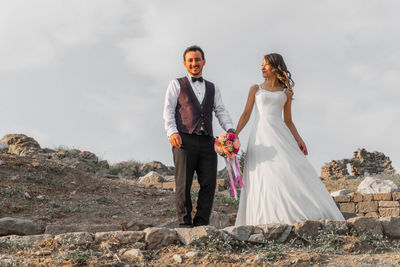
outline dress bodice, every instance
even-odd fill
[[[287,99],[285,91],[271,91],[265,90],[260,87],[255,96],[256,109],[259,116],[275,116],[282,117],[282,111]]]

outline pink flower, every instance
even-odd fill
[[[233,133],[229,133],[228,138],[230,140],[234,140],[235,138],[235,134]]]
[[[233,145],[235,149],[239,149],[241,145],[239,140],[240,139],[236,138],[233,143]]]
[[[233,144],[232,141],[228,140],[226,143],[227,146],[231,146]]]

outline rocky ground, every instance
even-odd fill
[[[8,149],[0,148],[0,218],[9,217],[31,220],[39,227],[32,234],[45,233],[53,236],[41,236],[34,242],[15,236],[0,239],[0,266],[110,266],[165,265],[208,265],[239,266],[257,264],[284,266],[311,266],[316,265],[339,266],[396,266],[400,264],[400,251],[399,244],[395,239],[377,238],[349,233],[344,235],[326,234],[312,241],[296,235],[289,242],[281,243],[273,241],[257,244],[214,236],[206,241],[186,245],[176,242],[162,248],[150,249],[144,245],[120,242],[112,239],[101,242],[60,242],[55,239],[54,235],[71,232],[140,231],[150,227],[162,225],[173,228],[175,217],[173,182],[173,168],[166,166],[159,162],[143,163],[131,161],[123,162],[111,166],[105,161],[99,160],[96,155],[88,152],[65,148],[51,149],[42,149],[36,141],[20,135],[4,136],[0,141],[8,143]],[[233,224],[239,202],[231,197],[226,183],[220,182],[214,203],[213,225],[220,229]],[[355,189],[362,178],[337,180],[324,178],[324,182],[330,192],[342,189]],[[141,255],[128,255],[131,249],[140,249]],[[160,174],[143,179],[151,170]],[[400,176],[391,176],[398,185]],[[195,186],[193,194],[193,201],[197,198]],[[227,174],[221,173],[219,178],[223,178]]]

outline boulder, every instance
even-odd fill
[[[207,240],[209,236],[211,236],[216,232],[216,228],[211,226],[198,226],[200,227],[188,228],[179,228],[175,229],[177,233],[179,239],[182,243],[186,245],[190,245],[194,243],[199,241],[203,241]]]
[[[154,186],[158,187],[158,186],[162,187],[162,183],[165,181],[163,177],[159,174],[157,172],[151,171],[149,173],[144,176],[140,177],[138,181],[141,184],[148,186]]]
[[[148,228],[144,230],[145,235],[145,239],[147,246],[148,249],[155,249],[170,245],[171,244],[175,243],[177,240],[177,233],[175,230],[164,228],[160,228],[155,227],[151,228]]]
[[[57,234],[73,232],[88,232],[92,233],[101,232],[118,231],[122,230],[122,229],[121,225],[105,224],[98,225],[96,224],[79,224],[67,225],[51,224],[46,226],[45,234]]]
[[[383,180],[368,176],[359,185],[357,189],[358,192],[364,194],[388,193],[390,193],[398,190],[398,187],[393,181],[389,180]]]
[[[382,237],[383,231],[382,227],[382,223],[377,219],[372,217],[357,217],[347,220],[347,221],[354,230],[360,234],[365,234],[363,233],[377,237]]]
[[[8,146],[8,153],[24,156],[30,155],[42,152],[42,150],[38,142],[34,139],[23,134],[7,134],[9,135],[5,135],[1,140],[0,138],[0,143],[3,142],[7,144]]]
[[[44,231],[44,227],[30,220],[19,219],[17,218],[5,217],[0,219],[0,236],[5,235],[13,235],[11,234],[20,235],[33,235],[42,234]]]
[[[222,229],[226,227],[230,226],[230,221],[231,215],[226,214],[219,212],[214,211],[211,213],[210,220],[210,225],[213,226],[218,229]]]
[[[132,249],[125,251],[122,256],[126,258],[142,258],[143,256],[143,255],[140,249]]]
[[[121,244],[135,243],[143,240],[145,234],[141,231],[112,231],[110,232],[99,232],[95,234],[95,241],[98,242],[106,241],[111,239],[120,243]]]
[[[331,193],[331,196],[334,197],[339,196],[343,196],[349,194],[353,192],[354,191],[346,189],[342,189]]]
[[[90,233],[86,232],[78,232],[74,233],[66,233],[54,236],[54,240],[55,240],[62,245],[82,245],[92,243],[94,240],[94,235]]]
[[[258,225],[259,228],[261,228],[266,239],[271,240],[277,240],[285,231],[288,227],[288,225],[286,224],[279,224],[276,223],[272,224]]]
[[[349,228],[349,224],[347,221],[331,220],[321,220],[322,226],[322,230],[325,232],[330,233],[345,234],[349,233],[350,227]]]
[[[385,218],[381,218],[380,221],[381,221],[384,233],[387,237],[396,239],[400,239],[400,217],[387,217]]]
[[[319,221],[306,220],[306,221],[299,222],[294,224],[295,231],[298,235],[308,237],[314,238],[314,237],[318,236],[319,232],[322,228],[322,223]]]
[[[224,228],[223,231],[225,232],[234,238],[241,241],[248,241],[250,237],[254,232],[255,227],[251,225],[245,225],[241,226],[232,226]]]
[[[7,153],[9,148],[8,144],[4,142],[0,142],[0,153]]]

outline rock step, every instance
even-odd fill
[[[256,243],[263,243],[269,240],[275,240],[278,242],[284,242],[298,236],[313,238],[319,235],[334,232],[338,235],[351,235],[352,232],[369,236],[375,239],[380,239],[384,237],[395,239],[400,239],[400,217],[391,217],[379,219],[371,217],[358,217],[343,221],[324,220],[316,221],[305,221],[297,223],[293,225],[279,224],[232,226],[219,230],[212,226],[203,226],[191,228],[178,228],[172,229],[157,227],[146,228],[144,231],[115,231],[91,233],[87,232],[82,232],[66,233],[55,235],[46,234],[44,235],[20,236],[15,235],[0,237],[0,242],[6,240],[18,242],[22,242],[26,245],[33,245],[46,240],[53,239],[60,244],[98,244],[102,246],[109,246],[116,243],[132,244],[132,249],[156,249],[173,244],[180,244],[188,245],[200,242],[207,242],[211,238],[221,238],[225,240],[234,239],[247,242]]]

